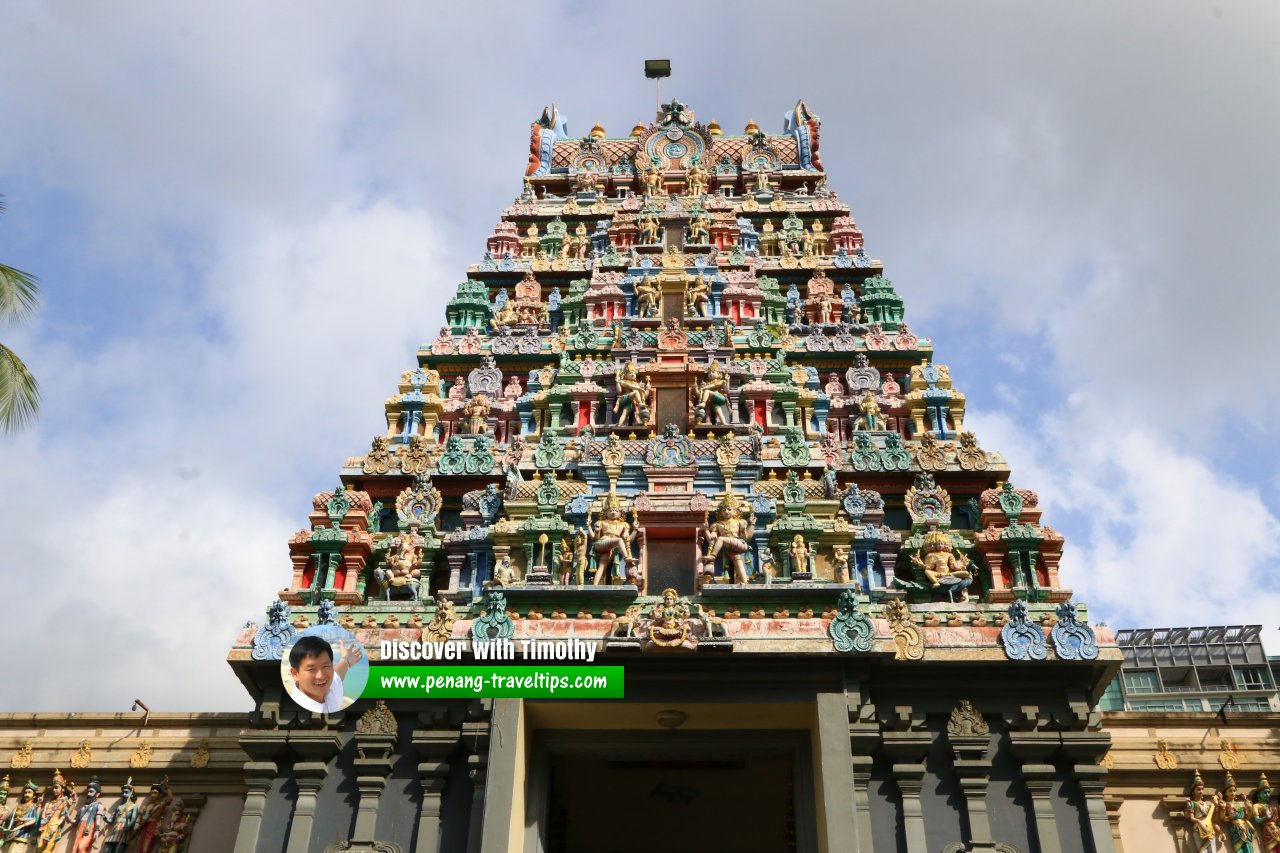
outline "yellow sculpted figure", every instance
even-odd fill
[[[422,554],[415,531],[402,532],[393,540],[387,554],[385,566],[375,570],[375,578],[383,586],[386,599],[390,600],[392,589],[411,589],[416,599],[420,582]]]
[[[884,430],[884,421],[880,409],[873,394],[868,391],[863,397],[859,404],[860,414],[855,421],[855,430]]]
[[[703,169],[698,159],[694,159],[687,173],[687,193],[692,196],[699,197],[705,194],[708,175],[705,169]]]
[[[686,290],[686,316],[711,317],[710,295],[711,291],[711,285],[700,272]]]
[[[486,422],[490,409],[490,405],[485,394],[478,394],[469,400],[463,410],[467,434],[480,435],[488,432],[488,427]]]
[[[743,518],[743,508],[741,499],[731,492],[724,498],[716,512],[715,517],[705,528],[706,549],[702,559],[704,575],[714,575],[716,560],[723,555],[726,563],[732,567],[732,576],[735,583],[744,584],[748,582],[745,563],[745,556],[749,547],[748,543],[755,524],[754,511],[747,518]]]
[[[591,548],[596,564],[592,585],[602,585],[615,574],[614,566],[619,565],[617,575],[634,581],[637,560],[632,556],[631,545],[638,533],[625,518],[616,495],[610,494],[606,500],[603,514],[598,520],[594,520],[594,510],[588,515],[588,525],[591,530],[593,540]]]
[[[788,549],[791,562],[791,569],[792,573],[809,571],[809,566],[810,550],[801,534],[796,534],[793,539]]]
[[[661,170],[657,167],[656,163],[651,163],[649,168],[644,174],[643,179],[646,195],[658,195],[662,190],[663,179]]]
[[[490,327],[495,330],[501,327],[516,324],[519,320],[518,313],[512,301],[510,300],[494,313],[490,320]]]
[[[656,214],[651,211],[646,211],[638,217],[637,222],[639,233],[639,242],[642,244],[654,244],[658,242],[659,226],[659,220]]]
[[[956,554],[949,533],[937,530],[937,522],[930,522],[928,532],[924,535],[922,547],[910,558],[913,565],[921,569],[931,586],[936,589],[942,585],[944,578],[950,584],[954,583],[960,587],[961,601],[969,601],[966,581],[971,581],[968,558],[962,554]]]
[[[704,211],[698,211],[692,216],[689,227],[689,244],[704,244],[710,242],[709,231],[710,218]]]
[[[650,279],[647,272],[636,286],[636,307],[638,316],[645,318],[655,317],[658,315],[661,292],[659,285]]]
[[[635,362],[626,362],[617,375],[616,382],[617,397],[613,409],[619,426],[624,426],[629,422],[634,425],[641,425],[648,419],[648,401],[652,390],[648,379],[641,380],[638,376]]]

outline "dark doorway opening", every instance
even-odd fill
[[[704,853],[796,853],[796,826],[795,765],[790,755],[727,755],[704,758],[612,758],[596,755],[560,755],[552,757],[550,769],[546,843],[546,853]]]

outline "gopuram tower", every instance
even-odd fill
[[[1005,459],[965,428],[965,398],[929,339],[907,325],[903,300],[825,175],[818,117],[800,101],[773,135],[751,123],[734,136],[674,99],[624,136],[573,136],[554,105],[533,124],[522,190],[477,254],[438,326],[386,400],[386,429],[341,467],[335,491],[315,495],[306,526],[290,538],[283,587],[261,625],[246,626],[228,658],[255,701],[254,728],[243,736],[248,790],[235,853],[326,851],[701,851],[995,851],[1113,851],[1102,794],[1108,743],[1094,705],[1120,658],[1109,631],[1092,628],[1058,573],[1064,538],[1042,522],[1037,494],[1014,480]],[[309,713],[281,686],[281,653],[300,631],[319,624],[348,628],[361,642],[377,678],[382,641],[577,639],[596,649],[595,662],[626,667],[625,699],[360,699],[341,713]]]

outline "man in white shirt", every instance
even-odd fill
[[[322,638],[312,635],[304,635],[298,639],[289,653],[290,673],[296,685],[289,691],[291,698],[301,707],[309,711],[320,713],[331,713],[341,710],[351,703],[344,698],[342,678],[349,670],[352,664],[360,660],[363,654],[360,644],[347,640],[341,642],[342,658],[335,666],[332,645]]]

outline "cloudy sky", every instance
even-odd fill
[[[383,429],[382,404],[419,343],[438,330],[446,300],[520,186],[531,121],[554,100],[579,135],[598,121],[617,135],[652,115],[655,89],[641,74],[643,58],[671,57],[675,73],[663,90],[734,130],[753,118],[772,133],[799,96],[823,117],[823,162],[906,303],[912,329],[931,337],[970,401],[969,425],[1013,463],[1015,484],[1040,491],[1047,521],[1069,537],[1062,577],[1112,627],[1264,622],[1269,649],[1280,654],[1280,480],[1273,243],[1280,232],[1280,8],[1273,3],[663,4],[524,3],[477,11],[475,4],[220,3],[197,12],[184,3],[12,3],[1,5],[0,186],[10,210],[0,222],[0,259],[40,276],[46,303],[34,322],[0,331],[43,381],[45,402],[39,425],[0,441],[0,570],[8,644],[0,710],[125,710],[136,696],[157,710],[246,709],[248,699],[222,659],[236,628],[258,615],[290,575],[284,540],[304,523],[312,493],[335,485],[338,466]]]

